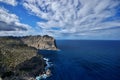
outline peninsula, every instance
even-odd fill
[[[38,49],[43,50],[57,50],[56,43],[55,44],[55,39],[53,37],[46,35],[42,36],[38,35],[39,36],[32,36],[16,37],[9,36],[5,37],[0,37],[0,78],[3,80],[28,80],[32,79],[31,80],[40,72],[44,71],[44,69],[46,65],[42,55],[38,54],[37,53]]]

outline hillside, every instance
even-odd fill
[[[34,78],[38,73],[39,75],[39,72],[43,71],[45,66],[46,65],[44,60],[43,59],[42,55],[37,54],[37,50],[40,49],[53,50],[57,50],[55,43],[55,41],[52,37],[46,36],[28,36],[26,37],[0,37],[0,78],[1,76],[3,80],[18,80],[22,79],[23,80],[27,80],[31,78]]]

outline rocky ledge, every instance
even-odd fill
[[[34,77],[41,72],[45,70],[44,69],[46,65],[44,60],[42,56],[43,55],[37,54],[37,50],[39,49],[56,50],[57,50],[55,43],[55,41],[52,37],[46,36],[28,36],[26,37],[0,37],[0,78],[2,78],[2,80],[34,80]]]

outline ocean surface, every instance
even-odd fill
[[[57,46],[60,50],[61,51],[47,51],[43,50],[39,52],[42,53],[44,57],[46,57],[50,59],[50,62],[52,62],[53,66],[51,67],[52,75],[51,77],[47,78],[47,80],[120,80],[120,41],[113,41],[91,40],[56,40]]]

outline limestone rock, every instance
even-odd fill
[[[42,36],[32,36],[22,37],[21,39],[23,42],[29,46],[34,47],[38,49],[40,49],[44,50],[42,49],[47,50],[57,50],[55,39],[53,37],[46,35]]]

